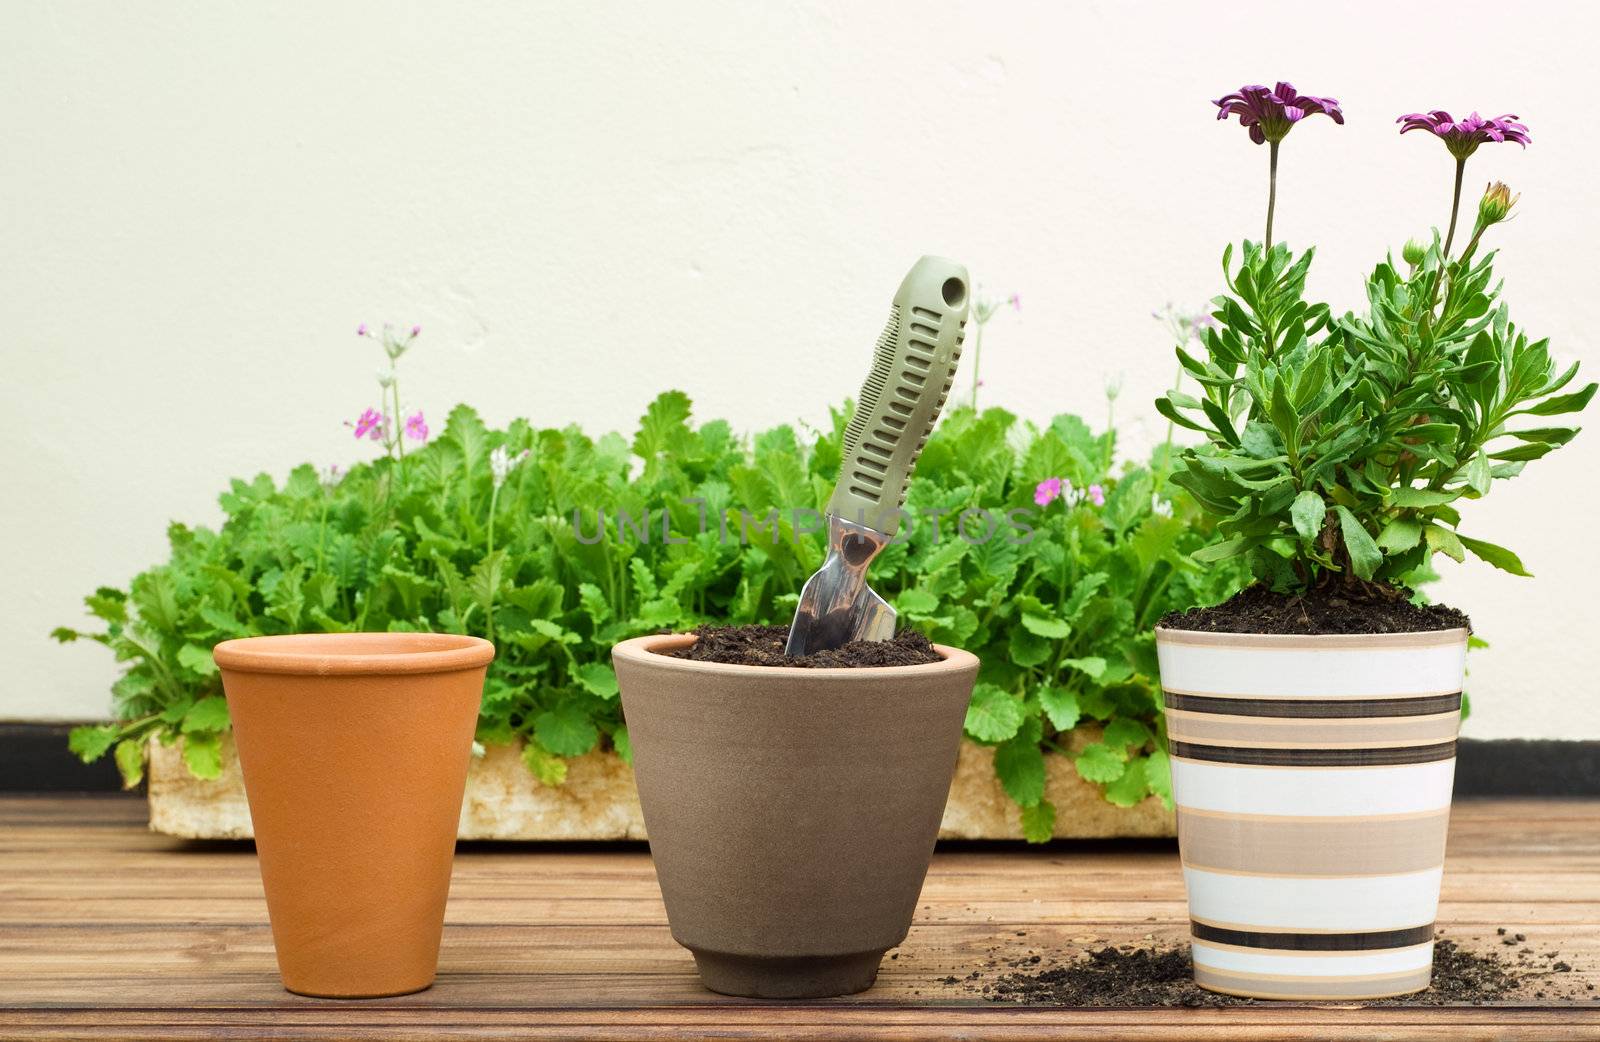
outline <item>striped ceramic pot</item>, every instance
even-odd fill
[[[1208,633],[1158,628],[1156,634],[1166,714],[1181,855],[1188,896],[1195,981],[1209,990],[1264,999],[1352,999],[1399,995],[1426,988],[1431,978],[1434,926],[1444,857],[1468,633],[1465,629],[1407,634],[1296,636]]]

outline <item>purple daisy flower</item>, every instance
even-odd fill
[[[1506,114],[1490,119],[1484,119],[1476,112],[1460,120],[1454,120],[1448,111],[1434,110],[1426,113],[1414,113],[1401,116],[1396,120],[1401,126],[1400,134],[1415,130],[1427,130],[1442,140],[1451,154],[1459,160],[1464,160],[1475,152],[1479,145],[1488,142],[1513,142],[1525,147],[1531,140],[1528,129],[1515,114]]]
[[[1251,140],[1258,144],[1281,141],[1298,121],[1310,115],[1325,114],[1342,126],[1344,119],[1339,102],[1333,98],[1300,95],[1289,82],[1279,81],[1272,89],[1259,85],[1248,85],[1213,102],[1218,108],[1218,120],[1224,120],[1236,115],[1249,131]]]

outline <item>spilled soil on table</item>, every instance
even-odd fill
[[[903,630],[887,641],[853,641],[841,647],[804,656],[790,657],[784,653],[789,628],[782,626],[747,625],[735,627],[703,626],[695,630],[696,642],[686,648],[664,653],[670,656],[696,661],[744,665],[795,668],[866,668],[930,664],[942,660],[925,634],[913,630]]]
[[[1073,957],[1057,960],[1035,953],[998,959],[963,978],[945,977],[942,982],[979,994],[991,1002],[1072,1007],[1215,1007],[1266,1004],[1272,1002],[1212,993],[1194,985],[1188,945],[1158,940],[1144,945],[1089,946]],[[1368,1005],[1399,1006],[1473,1005],[1520,1000],[1600,1001],[1600,991],[1572,973],[1573,966],[1555,950],[1542,949],[1523,934],[1503,927],[1491,938],[1473,938],[1469,947],[1443,936],[1436,941],[1433,981],[1429,989],[1406,996],[1363,1002]]]

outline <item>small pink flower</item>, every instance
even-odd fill
[[[423,412],[419,411],[406,419],[405,434],[416,441],[426,441],[429,435],[429,428],[425,422]]]
[[[1034,497],[1036,504],[1041,507],[1046,506],[1061,495],[1062,487],[1062,479],[1055,477],[1045,479],[1037,484]]]
[[[367,324],[363,322],[358,325],[357,331],[357,335],[361,337],[366,337],[368,334],[368,328]]]
[[[1103,507],[1105,503],[1105,495],[1103,487],[1098,484],[1091,484],[1087,490],[1087,494],[1090,501],[1097,507]]]
[[[1013,307],[1014,310],[1020,312],[1020,295],[1017,293],[1012,293],[1008,298],[1008,304]]]
[[[354,426],[354,437],[359,440],[365,437],[377,441],[383,438],[387,418],[372,408],[368,408],[361,414],[356,423],[350,426]]]
[[[419,335],[422,329],[419,323],[410,328],[410,337],[414,338]]]

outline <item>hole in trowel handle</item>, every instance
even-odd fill
[[[944,282],[942,288],[942,294],[945,304],[952,308],[959,307],[964,301],[966,294],[966,288],[962,280],[956,277],[951,277]]]
[[[854,567],[860,567],[872,558],[878,547],[874,541],[855,533],[847,533],[840,543],[840,553],[847,565]]]

